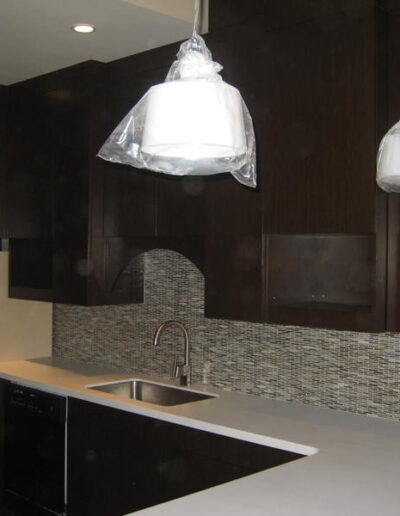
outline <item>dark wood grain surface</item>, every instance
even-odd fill
[[[399,307],[397,198],[379,191],[375,183],[375,163],[378,141],[397,117],[398,79],[398,5],[394,2],[289,0],[282,2],[262,1],[245,7],[239,2],[214,1],[210,7],[210,33],[205,36],[215,60],[224,64],[223,78],[240,90],[252,116],[257,140],[258,189],[252,190],[237,183],[229,174],[197,179],[169,177],[122,165],[113,165],[94,157],[98,148],[121,119],[152,85],[163,81],[179,46],[175,44],[108,63],[87,63],[11,87],[9,104],[12,116],[19,120],[11,130],[9,156],[15,171],[9,181],[9,207],[14,210],[9,234],[14,237],[52,241],[53,279],[52,291],[59,302],[94,304],[142,301],[143,297],[143,270],[138,264],[134,289],[126,267],[146,250],[163,247],[183,253],[205,273],[205,312],[208,317],[362,330],[383,330],[386,323],[386,303],[388,328],[396,327]],[[323,267],[316,254],[312,260],[313,235],[339,235],[347,244],[336,252],[330,248],[328,261],[338,267]],[[285,251],[274,252],[274,236],[304,235],[299,249],[294,238]],[[314,284],[323,285],[325,301],[309,302]],[[286,293],[278,304],[272,301],[284,283]],[[307,264],[307,277],[294,279]],[[350,267],[360,258],[361,264],[357,274]],[[292,303],[291,284],[299,299]],[[309,287],[297,290],[300,280]],[[364,247],[363,234],[371,244]],[[26,112],[26,122],[18,116]]]
[[[400,242],[400,198],[399,194],[388,194],[388,259],[387,296],[387,328],[392,331],[400,331],[400,276],[399,272]],[[400,120],[400,68],[400,9],[397,9],[395,13],[388,18],[388,55],[387,53],[389,75],[388,88],[388,115],[385,130],[389,130],[392,126]]]
[[[206,432],[70,398],[69,402],[68,473],[69,496],[68,515],[73,516],[117,516],[170,500],[300,458],[301,455]]]

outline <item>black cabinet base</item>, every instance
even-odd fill
[[[69,425],[68,434],[68,516],[118,516],[136,511],[193,493],[301,458],[301,455],[159,420],[76,399],[68,398]]]

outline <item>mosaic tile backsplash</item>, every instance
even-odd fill
[[[175,355],[183,356],[182,336],[173,328],[165,330],[158,348],[152,347],[152,336],[157,325],[168,319],[177,319],[186,325],[190,333],[193,380],[212,384],[223,389],[234,390],[266,397],[338,409],[400,421],[400,333],[370,334],[207,319],[203,316],[204,290],[204,277],[191,262],[177,253],[165,250],[154,250],[145,254],[145,300],[144,304],[95,307],[54,305],[53,350],[55,356],[76,359],[95,364],[105,364],[130,372],[139,371],[151,375],[169,376]]]

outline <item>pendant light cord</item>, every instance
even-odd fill
[[[201,4],[201,0],[195,0],[194,22],[193,25],[193,32],[192,37],[195,37],[200,31],[200,24]]]

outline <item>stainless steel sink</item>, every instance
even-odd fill
[[[182,404],[213,398],[216,396],[187,390],[171,386],[157,384],[142,380],[131,380],[90,386],[88,388],[105,392],[129,398],[134,400],[138,400],[159,405],[170,406]]]

